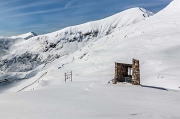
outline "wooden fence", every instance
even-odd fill
[[[70,72],[66,72],[65,75],[65,81],[66,83],[68,79],[70,83],[71,81],[72,83],[72,71]]]

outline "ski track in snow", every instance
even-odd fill
[[[37,82],[48,73],[46,72],[40,76],[37,80],[30,84],[24,87],[18,91],[16,92],[20,92],[27,88],[31,86]]]

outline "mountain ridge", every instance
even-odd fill
[[[17,39],[18,38],[22,38],[26,40],[27,40],[33,37],[37,36],[37,34],[31,31],[32,32],[30,32],[23,34],[15,36],[11,36],[10,38]]]
[[[91,22],[76,26],[72,26],[52,33],[36,36],[27,40],[22,41],[12,48],[19,47],[8,55],[1,57],[8,60],[3,61],[3,63],[10,62],[11,64],[4,68],[2,78],[9,77],[10,80],[27,78],[28,80],[12,89],[17,91],[23,89],[27,84],[27,82],[32,82],[33,85],[28,86],[25,90],[26,91],[36,88],[41,89],[43,85],[34,83],[38,78],[39,82],[43,82],[39,77],[43,76],[49,83],[46,85],[56,85],[58,81],[60,83],[59,78],[63,83],[64,76],[64,72],[71,70],[73,71],[73,78],[75,81],[108,80],[112,79],[114,74],[114,62],[132,63],[132,58],[140,60],[141,80],[142,85],[152,86],[178,90],[179,89],[178,78],[179,76],[176,70],[180,67],[178,61],[179,63],[178,51],[177,53],[179,42],[177,38],[178,36],[179,23],[176,18],[179,18],[178,12],[174,13],[168,12],[175,8],[171,7],[172,3],[160,12],[148,18],[144,19],[144,13],[142,8],[133,8],[131,9],[105,19],[95,22]],[[170,15],[174,14],[174,16]]]
[[[9,62],[11,63],[2,70],[7,71],[27,71],[32,69],[36,67],[36,65],[35,64],[31,65],[33,62],[37,62],[37,66],[43,63],[45,63],[54,60],[59,57],[61,57],[70,53],[74,52],[88,44],[89,42],[93,42],[99,38],[109,34],[116,28],[119,27],[124,27],[128,25],[133,24],[141,20],[144,20],[145,17],[149,17],[153,14],[147,14],[151,12],[149,12],[140,10],[140,8],[134,8],[127,10],[109,17],[101,20],[85,23],[81,25],[74,26],[68,27],[58,31],[51,33],[43,35],[40,35],[30,38],[27,40],[13,46],[13,50],[11,53],[4,56],[0,59],[6,59],[7,56],[10,60],[1,61],[0,65],[1,67],[5,65],[4,61],[5,62]],[[17,63],[11,64],[15,61],[16,62],[21,61],[21,63],[19,63],[15,66],[21,67],[22,66],[22,70],[18,70],[21,69],[21,68],[16,68],[12,66]],[[18,37],[26,36],[27,34],[19,35]],[[28,61],[28,67],[27,69],[25,61]],[[26,58],[27,55],[30,59]],[[133,15],[135,11],[136,15]],[[115,21],[111,21],[112,18]],[[12,58],[11,60],[10,58],[11,56]],[[24,66],[25,69],[23,69]],[[17,60],[20,59],[22,60]]]

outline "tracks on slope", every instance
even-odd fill
[[[16,92],[20,92],[32,85],[36,83],[38,81],[44,76],[48,73],[46,72],[42,74],[37,80],[30,84],[26,86],[18,91]]]

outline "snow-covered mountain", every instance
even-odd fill
[[[180,0],[174,0],[168,6],[158,13],[152,16],[152,13],[140,8],[133,8],[102,20],[91,22],[76,26],[69,27],[52,33],[33,37],[27,40],[20,38],[15,39],[3,37],[0,38],[0,70],[1,68],[0,80],[7,79],[12,83],[0,83],[0,118],[7,119],[17,118],[20,119],[60,119],[58,118],[67,119],[117,119],[121,118],[126,119],[178,119],[180,116],[179,110],[180,98],[180,79],[180,75],[179,71],[180,67],[180,25],[179,21],[180,17]],[[140,59],[141,86],[136,86],[125,83],[112,84],[107,82],[114,78],[114,62],[132,63],[132,58]],[[64,83],[64,72],[73,71],[73,81]]]
[[[13,39],[22,38],[26,40],[27,40],[35,36],[37,36],[37,34],[33,32],[30,32],[16,36],[12,36],[9,38],[15,38]]]
[[[141,83],[144,85],[148,85],[169,88],[179,90],[179,83],[180,83],[178,71],[179,66],[178,47],[179,42],[177,38],[178,36],[179,22],[177,21],[180,17],[178,8],[179,2],[175,0],[167,7],[158,13],[154,15],[150,12],[142,8],[133,8],[104,19],[87,23],[80,25],[68,27],[52,33],[36,36],[26,40],[24,40],[9,46],[6,54],[1,57],[0,65],[2,74],[1,79],[7,79],[11,81],[18,79],[29,79],[28,82],[33,82],[46,74],[46,79],[56,85],[58,76],[62,81],[64,78],[64,72],[71,70],[73,71],[75,80],[81,80],[80,76],[87,77],[83,79],[88,81],[88,78],[96,77],[104,77],[108,80],[112,80],[114,73],[114,62],[118,62],[131,63],[132,58],[140,59],[141,65]],[[25,83],[18,86],[16,90],[19,90],[27,85],[26,81]],[[25,90],[31,89],[34,85],[30,86]]]
[[[3,77],[7,77],[8,72],[10,72],[10,76],[8,75],[8,77],[13,77],[15,76],[11,76],[13,73],[11,72],[26,72],[31,70],[42,64],[45,64],[54,60],[62,57],[66,55],[69,55],[82,48],[88,44],[92,43],[101,38],[105,36],[107,36],[113,32],[117,29],[121,29],[125,27],[136,23],[141,21],[150,16],[154,14],[142,8],[133,8],[128,10],[127,10],[107,18],[97,21],[95,21],[76,26],[71,26],[55,32],[43,35],[35,36],[33,32],[17,36],[11,37],[16,39],[21,38],[28,39],[12,45],[7,45],[8,49],[7,53],[2,55],[0,62],[0,69],[2,73],[4,73]],[[5,50],[5,47],[1,47],[2,50]],[[33,36],[32,39],[28,37]]]

